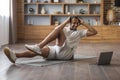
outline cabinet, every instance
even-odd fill
[[[91,25],[102,25],[103,23],[103,0],[82,0],[85,2],[78,2],[78,0],[57,0],[60,2],[57,2],[57,3],[52,0],[24,0],[24,25],[31,26],[31,25],[34,26],[54,26],[56,23],[57,21],[57,25],[62,23],[68,16],[78,16],[83,19],[83,20]],[[41,12],[44,11],[44,13]]]

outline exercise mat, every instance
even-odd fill
[[[92,56],[84,55],[76,54],[75,53],[74,58],[73,60],[48,60],[41,58],[43,57],[39,58],[30,60],[19,60],[15,63],[20,64],[28,65],[35,66],[42,66],[40,67],[45,66],[57,64],[59,64],[67,62],[80,60],[85,59],[96,58],[96,56]]]

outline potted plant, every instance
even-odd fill
[[[79,13],[81,14],[85,14],[85,10],[84,9],[80,9]]]
[[[85,1],[83,0],[77,0],[78,3],[83,3]]]

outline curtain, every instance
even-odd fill
[[[9,43],[9,0],[1,0],[0,3],[0,48],[3,44],[4,45]]]
[[[10,25],[9,29],[10,27],[9,32],[9,43],[14,44],[16,43],[16,0],[10,0],[10,12],[9,23],[10,24],[9,27]]]
[[[15,43],[16,41],[16,0],[1,0],[0,3],[0,47],[3,45],[10,43]]]

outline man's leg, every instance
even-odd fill
[[[69,23],[70,17],[68,17],[65,21],[54,29],[43,41],[38,44],[40,48],[43,48],[44,46],[57,38],[60,33],[61,35],[61,32],[65,26],[65,25]]]
[[[43,57],[46,58],[48,57],[49,53],[50,50],[48,46],[44,46],[46,47],[41,48],[41,54],[38,54],[31,51],[26,51],[22,53],[17,53],[17,57],[20,57],[18,58],[23,57],[31,57],[38,56],[38,55]],[[57,44],[58,46],[62,46],[64,43],[66,38],[63,31],[62,31],[57,35],[58,36],[54,38],[57,38]]]
[[[57,38],[58,38],[58,36],[61,32],[65,26],[69,21],[69,17],[68,19],[54,29],[45,39],[36,45],[27,45],[26,43],[25,47],[29,50],[36,53],[41,54],[42,54],[41,51],[42,48],[49,43]]]
[[[25,47],[29,50],[33,52],[38,54],[42,54],[41,50],[45,45],[58,38],[58,34],[59,35],[61,31],[56,28],[56,29],[53,30],[44,40],[36,45],[27,45],[26,43]]]
[[[57,44],[58,46],[62,46],[64,43],[66,39],[65,35],[63,31],[62,30],[58,36],[57,40]]]
[[[22,58],[23,57],[30,58],[36,56],[41,56],[45,58],[47,58],[49,54],[49,50],[50,50],[47,46],[41,49],[42,54],[38,54],[31,51],[26,51],[19,53],[14,52],[14,51],[7,47],[4,48],[4,53],[12,63],[15,63],[17,58]]]
[[[46,38],[39,43],[38,44],[39,47],[42,48],[47,44],[54,40],[59,36],[57,35],[61,32],[55,29],[46,37]]]
[[[41,56],[45,58],[47,58],[49,54],[49,49],[46,45],[45,47],[41,49],[42,54],[38,54],[28,50],[29,51],[25,51],[20,53],[15,53],[17,58],[20,58],[25,57],[29,58],[37,56]]]

